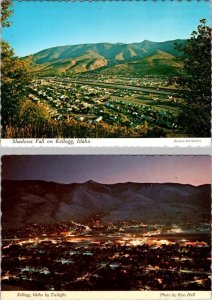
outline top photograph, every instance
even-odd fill
[[[64,140],[69,139],[114,140],[130,139],[132,145],[145,140],[202,139],[210,140],[211,132],[211,50],[210,1],[116,1],[112,2],[24,1],[16,1],[2,0],[2,9],[1,106],[1,140],[48,139]]]

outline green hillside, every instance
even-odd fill
[[[163,51],[157,50],[155,53],[147,57],[145,57],[139,60],[122,64],[115,65],[106,69],[105,69],[100,72],[104,74],[117,75],[135,75],[133,76],[140,75],[175,75],[179,73],[182,68],[182,63],[179,62],[176,57]]]
[[[61,46],[43,50],[30,56],[32,69],[36,72],[47,72],[51,71],[76,73],[92,71],[104,68],[103,72],[107,72],[106,69],[110,72],[114,73],[125,72],[142,73],[155,74],[153,73],[165,74],[176,73],[176,71],[181,65],[176,60],[178,53],[175,47],[175,43],[178,42],[185,43],[185,40],[177,40],[162,42],[153,42],[145,40],[144,42],[138,43],[125,44],[121,43],[112,44],[108,43],[86,44],[66,46]]]
[[[91,71],[105,66],[108,64],[107,60],[103,57],[91,51],[87,51],[89,52],[79,57],[77,57],[70,59],[61,59],[47,62],[40,64],[36,63],[32,56],[31,64],[35,72],[36,71],[43,71],[41,72],[50,71],[69,72],[73,72],[75,73]]]

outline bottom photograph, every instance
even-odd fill
[[[211,291],[211,185],[211,156],[190,155],[4,155],[2,159],[2,201],[1,205],[2,215],[1,219],[2,227],[2,270],[1,285],[2,291]]]

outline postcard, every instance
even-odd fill
[[[211,161],[210,156],[200,155],[89,155],[3,155],[2,160],[2,273],[1,286],[1,300],[28,299],[65,299],[69,300],[106,299],[211,299],[211,184]]]
[[[210,146],[211,112],[211,44],[210,19],[210,1],[102,1],[87,2],[77,1],[18,1],[2,0],[2,23],[3,29],[1,82],[2,86],[1,102],[2,146],[25,147],[38,146],[80,147],[115,146]]]

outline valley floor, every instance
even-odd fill
[[[104,233],[100,231],[96,233],[72,234],[64,231],[56,235],[55,230],[51,233],[23,238],[13,237],[8,234],[4,234],[2,254],[2,290],[20,290],[83,291],[87,290],[94,291],[103,290],[107,291],[136,290],[144,291],[161,290],[211,290],[210,274],[211,257],[210,240],[210,233],[193,231],[177,233],[163,233],[157,234],[153,232],[143,231],[143,233]],[[59,231],[61,224],[53,227]]]
[[[91,138],[96,137],[100,138],[109,137],[154,137],[179,136],[179,131],[176,122],[176,118],[181,108],[182,99],[180,98],[176,89],[168,85],[167,81],[162,78],[129,78],[113,76],[90,76],[84,77],[79,76],[71,78],[51,77],[36,79],[31,83],[27,97],[30,101],[44,110],[49,116],[43,125],[38,124],[39,122],[35,120],[23,126],[15,128],[5,128],[2,135],[6,138],[19,137],[34,137],[38,138],[47,137]],[[26,111],[26,118],[30,119]]]

